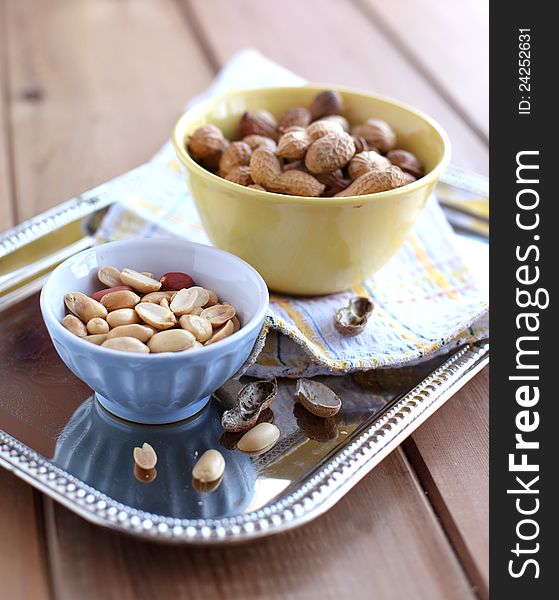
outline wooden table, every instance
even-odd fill
[[[384,93],[420,107],[440,121],[452,138],[454,163],[486,174],[488,166],[488,20],[486,3],[481,0],[353,0],[124,0],[0,0],[0,228],[8,227],[145,161],[164,141],[185,100],[207,87],[218,69],[236,50],[252,46],[312,81],[345,84]],[[488,595],[488,376],[487,369],[469,384],[326,515],[301,529],[246,546],[212,550],[164,547],[125,538],[90,525],[4,471],[0,471],[0,597],[13,599],[58,598],[402,598],[449,599]]]

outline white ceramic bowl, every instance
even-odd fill
[[[41,309],[44,321],[57,351],[69,369],[95,391],[100,402],[107,410],[124,419],[145,424],[158,424],[174,422],[191,416],[205,406],[211,394],[234,374],[248,357],[264,321],[269,299],[267,287],[260,275],[243,260],[216,248],[174,239],[135,239],[97,246],[71,257],[53,271],[41,292]],[[235,306],[243,328],[219,343],[178,353],[144,354],[122,352],[100,347],[71,334],[61,323],[65,313],[64,294],[77,290],[89,294],[103,287],[97,280],[97,270],[105,265],[151,272],[160,276],[166,272],[181,271],[190,274],[197,284],[215,291],[221,299]]]

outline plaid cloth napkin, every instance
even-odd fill
[[[295,377],[397,366],[414,363],[463,344],[488,337],[487,294],[466,267],[456,247],[455,237],[435,197],[431,197],[403,247],[374,277],[343,293],[313,298],[294,298],[272,294],[267,326],[261,338],[258,360],[247,373],[258,377],[281,376]],[[181,237],[206,244],[210,243],[201,224],[194,202],[185,185],[183,174],[169,142],[151,161],[91,191],[98,196],[114,197],[117,201],[112,205],[97,234],[99,242],[135,237]],[[246,50],[233,57],[203,96],[194,99],[190,105],[208,96],[222,94],[226,89],[272,85],[298,85],[304,83],[302,79],[252,50]],[[363,334],[351,338],[342,337],[334,328],[332,314],[355,294],[370,296],[375,303],[375,312]]]

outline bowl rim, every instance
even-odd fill
[[[210,358],[213,354],[220,353],[220,349],[224,349],[234,344],[243,337],[247,336],[257,328],[261,328],[269,307],[269,293],[266,283],[257,270],[244,260],[231,253],[213,246],[176,238],[134,238],[126,240],[122,240],[96,245],[86,249],[66,259],[51,272],[41,291],[40,298],[40,307],[42,316],[48,331],[52,325],[53,329],[72,342],[78,341],[95,354],[100,351],[105,357],[109,353],[116,357],[133,357],[143,360],[147,358],[152,361],[184,358],[188,356],[197,356],[204,353]],[[119,247],[141,242],[155,245],[160,242],[172,242],[200,248],[229,256],[243,268],[251,272],[258,282],[261,302],[254,316],[240,329],[218,343],[200,347],[191,348],[186,352],[139,353],[122,351],[104,347],[97,345],[71,333],[62,324],[54,314],[47,299],[48,289],[54,274],[67,268],[82,257],[102,247]]]
[[[358,201],[363,204],[396,197],[435,183],[440,177],[450,160],[451,146],[447,133],[437,121],[423,112],[407,104],[386,96],[367,92],[355,88],[333,85],[307,84],[300,86],[255,87],[231,90],[217,97],[207,99],[197,103],[181,115],[173,127],[171,140],[177,156],[182,164],[208,181],[223,186],[232,192],[238,191],[241,187],[249,196],[273,203],[290,201],[294,204],[303,204],[325,206],[340,206],[353,205]],[[317,92],[330,89],[349,95],[358,96],[390,104],[411,113],[428,124],[440,137],[443,147],[443,152],[440,160],[431,171],[413,183],[387,191],[370,194],[341,197],[315,197],[288,195],[254,189],[227,180],[209,171],[192,159],[179,135],[185,124],[198,114],[203,114],[228,98],[250,94],[255,95],[264,91],[276,94],[286,94],[302,88]]]

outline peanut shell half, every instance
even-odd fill
[[[299,379],[296,384],[295,399],[305,407],[308,411],[317,416],[326,418],[331,417],[338,413],[341,407],[341,399],[327,386],[320,382],[308,379]]]
[[[251,382],[240,389],[237,395],[237,404],[232,408],[223,413],[221,422],[223,427],[226,431],[235,432],[244,431],[251,428],[256,424],[261,413],[269,407],[277,395],[277,383],[275,379],[269,380],[263,380]]]

